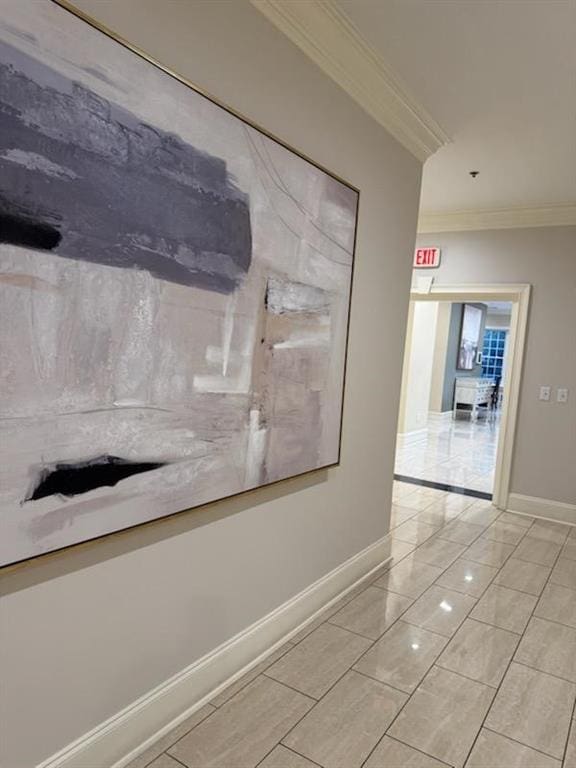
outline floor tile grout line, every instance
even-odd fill
[[[489,587],[493,585],[494,581],[497,577],[501,569],[497,569],[497,571],[494,575],[489,583],[484,588],[479,596],[473,595],[468,592],[465,592],[460,589],[454,587],[450,587],[438,584],[438,580],[442,578],[445,575],[446,571],[445,571],[435,580],[434,584],[437,584],[440,588],[450,589],[464,595],[467,595],[474,598],[479,602],[485,594]],[[477,565],[482,565],[485,567],[495,568],[495,566],[486,566],[483,564],[477,563],[474,561],[466,561],[471,562]],[[456,560],[452,565],[458,562],[458,560],[467,560],[462,556]]]
[[[430,629],[426,626],[422,626],[409,621],[404,619],[405,623],[409,624],[414,627],[430,632],[449,641],[450,641],[460,628],[469,615],[469,611],[459,624],[452,634],[448,635],[443,634],[435,630]]]
[[[151,763],[147,764],[148,765],[143,768],[150,768],[153,762],[163,755],[165,754],[177,763],[185,768],[190,768],[186,764],[181,762],[179,759],[168,753],[167,749],[166,751],[157,756]]]
[[[263,761],[273,750],[273,749],[280,745],[285,746],[288,745],[283,744],[283,740],[290,734],[309,713],[313,711],[321,699],[316,700],[309,696],[280,682],[280,681],[275,680],[273,681],[279,684],[311,699],[313,702],[312,706],[300,717],[294,725],[290,727],[288,731],[277,741],[269,751],[262,759]],[[305,757],[304,754],[300,756]]]
[[[353,664],[349,667],[347,667],[345,671],[338,678],[313,705],[282,737],[278,743],[284,746],[289,746],[284,744],[284,741],[301,722],[309,714],[313,711],[318,704],[324,700],[333,689],[352,669]],[[303,755],[301,756],[305,757],[307,756]]]
[[[396,736],[391,736],[386,732],[381,738],[378,743],[374,749],[375,749],[385,737],[402,745],[408,747],[413,750],[436,761],[447,768],[452,768],[454,767],[444,761],[425,752],[419,748],[407,744],[400,739]],[[361,764],[364,765],[365,763]]]
[[[353,666],[350,671],[352,671],[364,677],[380,684],[388,687],[406,696],[410,697],[412,692],[401,689],[387,681],[381,680],[367,673],[360,670]],[[355,662],[356,665],[359,662]]]
[[[252,680],[248,680],[239,687],[237,691],[219,704],[215,704],[214,699],[218,698],[230,688],[240,681],[244,675],[239,678],[232,683],[219,694],[209,701],[208,704],[218,709],[225,705],[229,700],[242,690],[261,674],[263,674],[267,669],[285,656],[295,645],[290,645],[282,654],[269,663],[270,664],[258,673],[256,675]],[[259,664],[257,664],[245,673],[245,675],[249,675],[256,667],[268,660],[273,654],[272,653]],[[290,641],[286,641],[288,644]]]
[[[319,768],[324,768],[321,765],[311,758],[306,756],[302,754],[292,747],[289,747],[283,744],[279,744],[276,746],[281,746],[306,760]]]
[[[369,756],[370,756],[376,747],[385,736],[389,735],[389,732],[403,710],[408,704],[435,667],[451,673],[460,677],[492,689],[494,693],[491,704],[493,702],[497,692],[497,689],[477,681],[473,681],[469,678],[466,678],[462,675],[451,670],[445,670],[442,668],[437,667],[436,660],[426,672],[413,692],[408,695],[408,699],[402,706],[388,726],[378,743],[371,752]],[[441,762],[444,762],[444,760],[428,753],[408,743],[403,741],[396,736],[389,736],[389,738],[395,739],[404,745],[423,753],[432,758]],[[466,761],[465,760],[463,764],[464,766]],[[466,760],[467,760],[469,756],[468,754]]]
[[[322,766],[310,758],[302,754],[296,750],[286,745],[281,742],[277,742],[262,758],[256,765],[255,768],[259,768],[275,749],[281,746],[283,748],[301,757],[309,762],[314,766],[317,766],[317,768],[324,768]]]
[[[506,558],[501,564],[489,563],[482,561],[478,560],[474,560],[473,557],[469,556],[465,559],[467,559],[480,565],[487,565],[498,568],[498,570],[502,570],[501,569],[511,556],[511,554],[506,557]],[[497,541],[492,543],[498,543]]]
[[[405,594],[389,588],[380,586],[373,582],[372,586],[383,591],[390,592],[401,597],[404,597],[408,599],[413,599],[411,600],[416,601],[422,595],[418,595],[418,597],[414,597],[410,595]]]
[[[167,754],[174,759],[177,759],[169,752],[175,745],[210,718],[214,716],[216,712],[221,712],[225,705],[229,703],[234,698],[242,692],[247,686],[245,686],[220,707],[214,709],[214,711],[205,717],[202,721],[198,723],[184,735],[178,739],[161,754]],[[302,717],[304,717],[313,709],[317,702],[313,697],[308,694],[306,694],[291,687],[262,673],[248,684],[255,682],[260,677],[264,676],[271,680],[277,684],[289,689],[303,697],[309,699],[312,705],[304,714]],[[273,746],[277,746],[280,742],[278,742]],[[187,765],[186,768],[190,768]]]
[[[436,582],[432,583],[440,588],[445,588],[463,595],[471,597],[478,601],[482,598],[487,590],[492,584],[494,582],[491,582],[485,587],[480,595],[475,595],[457,588],[443,585],[439,584],[435,581]]]
[[[298,689],[286,682],[278,679],[274,677],[270,674],[268,674],[269,670],[265,670],[257,677],[263,676],[270,680],[283,686],[298,694],[299,694],[308,698],[313,702],[311,709],[323,698],[324,694],[319,697],[316,696]],[[255,678],[256,681],[258,678]]]
[[[514,663],[532,670],[549,676],[559,680],[570,684],[575,687],[575,694],[576,692],[576,681],[565,678],[560,675],[547,671],[538,668],[524,662],[513,659]]]
[[[414,603],[415,599],[407,597],[405,599],[411,600],[411,604],[396,618],[393,621],[389,626],[385,628],[383,632],[375,639],[367,636],[343,626],[336,624],[329,619],[325,622],[358,636],[362,638],[370,641],[373,645],[381,640],[382,638],[411,607]],[[381,588],[377,588],[384,592],[390,591]],[[401,597],[406,597],[395,593],[391,593]]]
[[[293,646],[291,647],[295,647],[298,645],[323,624],[330,623],[329,620],[339,612],[343,608],[351,602],[358,597],[371,586],[374,586],[374,582],[380,578],[380,577],[385,574],[381,574],[373,579],[375,581],[370,581],[371,577],[369,574],[363,581],[362,579],[361,584],[349,591],[351,592],[358,588],[358,591],[343,605],[338,608],[335,608],[333,612],[329,613],[325,619],[316,626],[311,629],[303,637],[296,641],[292,640]],[[343,598],[339,598],[334,604],[335,606]],[[311,621],[310,620],[309,625],[312,625],[316,619],[315,619]],[[297,635],[307,627],[303,627],[304,628],[295,634]],[[363,586],[362,590],[358,587]],[[332,626],[337,626],[336,624]],[[349,629],[345,631],[350,631]],[[365,639],[370,639],[369,637]],[[387,573],[388,571],[383,572]],[[363,637],[365,636],[359,635]]]
[[[398,536],[396,536],[397,540],[402,541],[408,544],[412,544],[417,547],[429,540],[432,536],[438,533],[441,529],[442,528],[437,528],[437,530],[422,541],[420,542],[409,541],[406,539],[402,539]],[[407,521],[405,522],[409,522],[411,521]],[[404,525],[405,523],[401,524]]]
[[[519,646],[523,639],[527,628],[541,599],[539,597],[531,611],[526,626],[520,636],[520,640],[514,653],[511,657],[507,665],[503,676],[487,711],[478,730],[475,738],[468,752],[463,764],[465,766],[469,759],[487,719],[510,669]],[[548,583],[552,571],[550,571],[542,592],[543,593]],[[554,563],[553,568],[560,554],[558,554]],[[514,554],[512,552],[505,562]],[[504,733],[500,733],[500,735],[507,737]],[[568,731],[567,738],[568,739],[570,731]],[[531,748],[533,748],[529,745],[523,745]],[[518,544],[515,549],[520,545]]]
[[[491,583],[508,589],[512,589],[523,594],[532,596],[538,598],[540,597],[544,588],[544,586],[539,594],[535,594],[532,592],[528,592],[524,590],[519,589],[516,587],[511,587],[506,584],[502,584],[496,581],[496,580],[500,574],[496,574],[496,575]],[[512,559],[516,559],[510,556],[509,560],[505,563],[507,564]],[[532,565],[540,565],[535,563],[529,563]],[[548,566],[540,566],[543,567],[550,567]],[[498,570],[502,570],[504,566],[503,567]],[[518,561],[521,562],[527,562],[525,561]]]
[[[535,618],[552,623],[565,628],[576,630],[576,626],[566,624],[557,620],[546,617],[542,617],[537,615],[533,616],[530,617]],[[553,584],[552,584],[552,586],[558,586]]]
[[[520,632],[507,628],[509,627],[504,627],[491,623],[488,621],[474,617],[470,619],[487,626],[495,628],[501,629],[522,638],[524,631]]]
[[[571,717],[568,730],[568,734],[563,753],[561,764],[565,768],[570,768],[566,762],[568,750],[569,743],[572,730],[574,729],[576,736],[576,698],[573,707]]]
[[[430,670],[428,670],[416,688],[411,694],[407,694],[406,700],[399,709],[395,716],[392,719],[378,740],[361,765],[362,768],[369,759],[384,737],[387,735],[391,728],[407,705],[412,699],[413,694],[417,691],[423,681],[428,674]]]
[[[539,562],[532,560],[528,560],[517,555],[514,559],[521,560],[519,561],[535,565],[541,565],[545,567],[553,567],[546,563]],[[554,560],[555,564],[556,560]]]
[[[559,760],[558,758],[548,753],[536,748],[525,744],[510,736],[501,733],[490,728],[486,726],[483,726],[483,729],[488,731],[493,734],[509,740],[521,746],[529,748],[546,757],[551,758],[557,761]],[[562,761],[560,758],[560,764],[560,768],[562,768]]]
[[[215,713],[218,709],[207,703],[197,711],[199,711],[205,706],[212,706],[213,710],[214,711],[210,712],[181,736],[176,739],[157,755],[142,767],[147,768],[157,759],[164,754],[168,754],[168,750],[172,748],[179,741],[190,733],[199,725]],[[153,747],[155,743],[156,743],[162,739],[159,739],[152,744],[143,752],[127,765],[126,768],[131,768],[132,763],[147,751]],[[166,738],[167,735],[160,738]],[[177,727],[171,730],[175,730]]]
[[[500,683],[496,685],[491,684],[481,680],[466,675],[459,671],[456,671],[448,667],[444,666],[440,663],[440,658],[443,653],[447,649],[448,645],[446,647],[438,657],[434,663],[434,665],[443,670],[459,676],[472,682],[474,682],[492,689],[497,693]],[[516,647],[517,648],[520,642],[521,638],[519,637]]]
[[[444,635],[436,630],[429,629],[428,627],[423,627],[419,625],[413,623],[402,617],[398,619],[395,623],[397,623],[400,621],[412,627],[425,631],[442,638],[446,640],[450,640],[451,636]],[[392,625],[379,639],[376,643],[383,639],[384,635],[388,633],[389,629],[392,629]]]

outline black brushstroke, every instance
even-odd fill
[[[136,462],[110,455],[102,455],[86,461],[57,463],[42,470],[37,484],[32,493],[26,500],[35,500],[49,496],[58,495],[69,497],[84,493],[103,486],[114,486],[122,480],[132,475],[154,470],[164,466],[165,462]]]
[[[2,42],[0,45],[0,211],[6,215],[16,209],[26,222],[57,229],[61,239],[51,249],[56,255],[122,268],[146,270],[161,279],[224,293],[232,293],[251,265],[252,238],[248,196],[237,188],[224,160],[198,150],[175,135],[140,121],[135,115]],[[0,241],[42,248],[46,246],[22,243],[22,234],[7,226],[0,234]]]
[[[37,221],[27,217],[10,214],[0,207],[0,243],[6,243],[41,250],[52,250],[60,243],[61,235],[57,228],[45,222]]]

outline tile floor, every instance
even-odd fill
[[[576,528],[499,512],[487,502],[395,482],[391,529],[394,557],[264,661],[130,764],[134,768],[383,768],[576,768]]]
[[[397,448],[395,468],[396,474],[463,487],[488,493],[492,493],[500,421],[496,418],[484,419],[474,422],[464,419],[441,423],[429,421],[427,436],[417,443]]]

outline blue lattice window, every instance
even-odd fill
[[[486,329],[484,335],[483,343],[482,372],[482,377],[493,379],[502,378],[505,351],[506,347],[506,339],[508,331],[500,329]]]

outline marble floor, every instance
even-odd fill
[[[391,537],[393,558],[262,662],[130,764],[129,768],[361,768],[576,768],[576,528],[497,511],[486,501],[395,482]]]
[[[488,493],[492,493],[499,429],[499,416],[492,416],[473,422],[465,418],[439,423],[433,420],[429,422],[427,435],[415,443],[397,447],[395,467],[395,474],[463,487]]]

